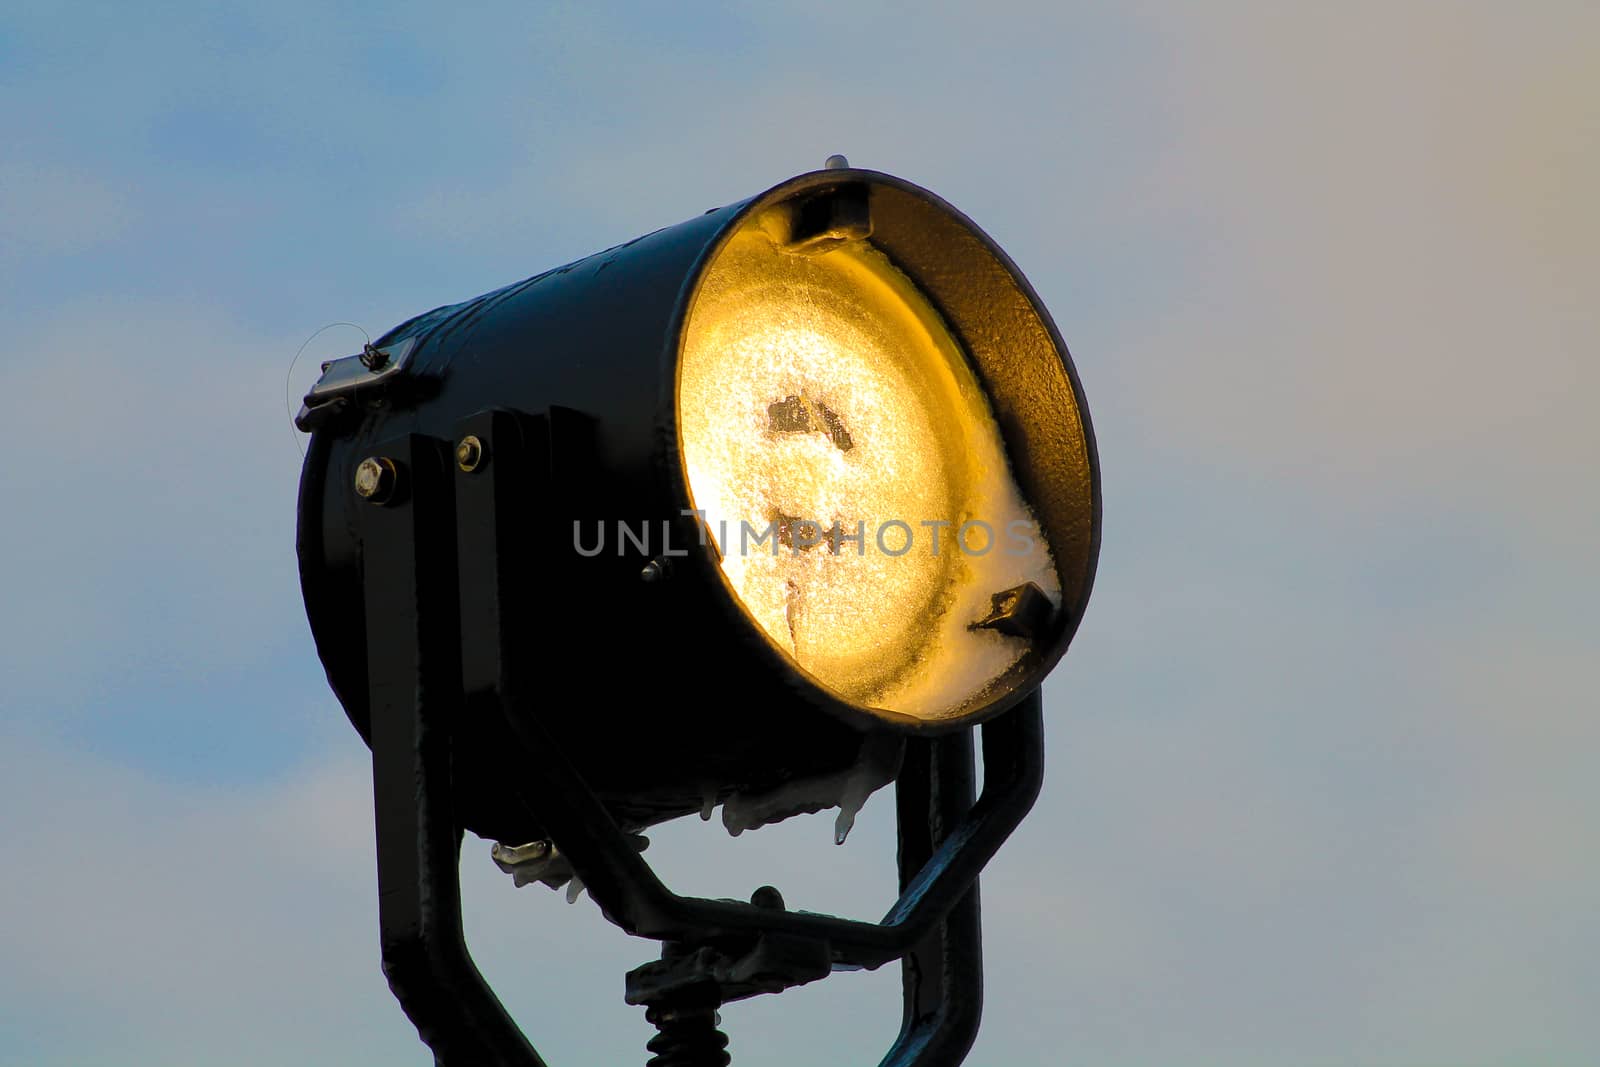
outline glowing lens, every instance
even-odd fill
[[[998,426],[960,347],[922,293],[866,239],[836,243],[822,251],[791,252],[753,220],[731,237],[705,272],[687,323],[678,378],[679,431],[690,494],[719,550],[722,574],[750,617],[799,666],[845,701],[931,719],[952,715],[1028,651],[1026,639],[972,626],[990,610],[993,594],[1031,581],[1059,605],[1059,582],[1043,535],[1012,480]]]

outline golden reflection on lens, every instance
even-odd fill
[[[922,293],[867,240],[850,241],[810,255],[786,251],[755,221],[731,236],[704,274],[686,327],[678,380],[679,433],[690,494],[721,550],[721,570],[744,608],[771,640],[823,685],[850,702],[928,718],[951,715],[1027,651],[1026,640],[968,627],[988,610],[992,593],[1032,580],[1059,604],[1059,583],[1043,536],[1011,479],[998,427],[962,352]],[[965,552],[955,542],[961,526],[973,519],[988,525],[968,527]]]

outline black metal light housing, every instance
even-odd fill
[[[297,421],[312,436],[300,487],[298,548],[306,612],[333,690],[375,754],[381,893],[408,886],[385,914],[385,971],[441,1063],[452,1040],[484,1062],[538,1062],[526,1042],[489,1050],[504,1021],[459,944],[451,862],[461,828],[507,844],[553,839],[611,918],[633,933],[712,951],[689,985],[716,971],[720,1001],[811,979],[833,966],[874,966],[931,943],[976,945],[975,874],[1033,800],[1040,776],[1039,684],[1067,648],[1089,596],[1099,544],[1100,496],[1096,451],[1080,384],[1059,333],[1021,273],[982,231],[934,194],[887,174],[844,168],[802,174],[759,195],[463,303],[439,308],[400,324],[356,356],[326,364]],[[900,776],[903,898],[880,925],[673,897],[623,843],[622,834],[723,801],[753,825],[874,788]],[[832,470],[897,508],[926,502],[932,514],[870,514],[875,550],[886,519],[918,537],[929,518],[988,527],[988,552],[951,553],[923,576],[855,589],[806,582],[841,553],[839,515],[792,510],[760,488],[794,453],[801,488]],[[773,561],[741,567],[706,504],[728,513],[759,499]],[[997,563],[989,506],[1013,509],[1033,555]],[[972,727],[985,723],[986,796],[972,807]],[[681,991],[671,968],[629,983],[641,1003]],[[853,362],[816,349],[829,329],[862,340]],[[908,995],[906,1043],[914,1043],[913,1005],[950,999],[937,982]],[[464,1008],[439,1008],[439,990],[469,989]],[[970,907],[968,935],[950,926],[960,900]],[[766,374],[769,358],[801,369]],[[773,945],[808,946],[791,959]],[[797,611],[823,638],[796,628]]]
[[[831,773],[855,761],[864,735],[891,732],[939,733],[997,715],[1037,685],[1062,654],[1084,610],[1097,557],[1099,508],[1096,457],[1081,389],[1058,331],[1018,269],[976,226],[931,193],[887,175],[857,170],[825,170],[800,176],[756,196],[467,302],[430,311],[394,328],[372,346],[378,356],[338,361],[308,398],[301,425],[314,431],[302,482],[299,536],[302,582],[312,628],[331,684],[364,737],[368,715],[360,511],[370,505],[352,490],[359,466],[383,440],[414,432],[459,444],[467,417],[486,411],[515,412],[540,453],[523,491],[542,537],[519,548],[524,597],[537,617],[524,653],[543,664],[541,686],[561,699],[531,707],[622,821],[641,825],[701,808],[708,793],[761,792],[792,778]],[[814,247],[868,241],[926,295],[966,355],[993,409],[1016,482],[1039,519],[1059,573],[1060,600],[1010,671],[979,690],[954,714],[922,718],[844,699],[804,671],[753,623],[718,571],[717,554],[695,517],[681,446],[678,384],[688,320],[708,271],[740,227],[762,217],[788,230],[775,240]],[[487,800],[464,813],[467,827],[503,841],[539,835]],[[648,535],[647,551],[615,534],[617,521]],[[575,550],[605,535],[603,551],[589,558]]]

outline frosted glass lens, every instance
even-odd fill
[[[765,635],[819,682],[848,701],[929,719],[951,715],[1028,651],[1026,639],[969,626],[987,613],[996,592],[1031,581],[1059,605],[1059,583],[1044,537],[1011,477],[998,426],[961,349],[921,292],[866,239],[804,254],[787,251],[754,221],[726,242],[701,282],[686,328],[678,381],[679,432],[690,495],[720,553],[721,571],[741,604]]]

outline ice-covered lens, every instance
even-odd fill
[[[994,593],[1031,582],[1058,605],[1061,591],[1047,543],[1011,476],[999,427],[961,348],[926,297],[866,238],[796,252],[756,220],[747,223],[722,246],[701,280],[686,326],[677,385],[679,433],[690,494],[719,550],[722,574],[751,618],[801,668],[844,700],[928,719],[951,714],[1009,668],[1029,648],[1025,639],[971,626],[990,610]]]

